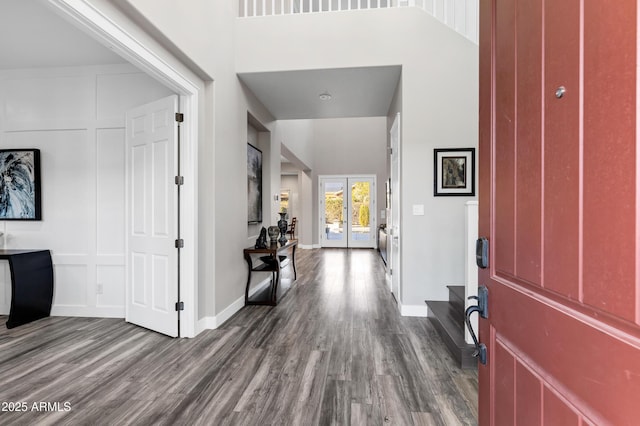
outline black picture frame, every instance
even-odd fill
[[[475,148],[447,148],[445,149],[434,149],[434,196],[475,196]]]
[[[248,224],[254,224],[261,223],[263,219],[262,202],[262,151],[256,147],[249,143],[247,145],[247,174],[248,212]]]
[[[41,202],[40,149],[0,149],[0,221],[10,220],[23,221],[42,221]]]

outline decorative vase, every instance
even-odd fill
[[[278,226],[269,226],[268,228],[268,232],[270,239],[270,243],[272,244],[276,244],[280,230]]]
[[[286,212],[280,212],[279,214],[281,218],[278,222],[278,227],[280,231],[280,239],[278,240],[282,245],[286,244],[287,241],[286,234],[287,229]]]

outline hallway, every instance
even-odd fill
[[[427,318],[401,317],[385,284],[383,264],[376,250],[315,249],[297,251],[298,281],[277,307],[246,306],[219,329],[201,333],[196,339],[171,339],[115,319],[98,319],[53,317],[12,330],[0,329],[0,401],[28,402],[28,411],[18,413],[0,412],[0,424],[78,424],[269,425],[274,424],[307,425],[349,424],[358,425],[437,425],[476,424],[477,409],[477,374],[456,368]],[[60,402],[60,411],[34,412],[31,403]],[[70,403],[70,410],[64,411],[64,402]]]

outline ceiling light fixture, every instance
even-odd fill
[[[323,101],[327,101],[331,99],[332,98],[331,94],[326,91],[319,95],[319,98]]]

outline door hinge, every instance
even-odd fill
[[[388,148],[388,154],[391,155],[393,154],[393,148],[389,147]]]
[[[184,183],[184,177],[182,176],[175,176],[175,184],[178,185],[183,185]]]
[[[182,123],[184,120],[184,114],[182,113],[176,113],[175,116],[175,121],[179,123]]]
[[[184,248],[184,240],[182,239],[176,239],[175,242],[175,248]]]
[[[393,275],[393,270],[394,269],[390,268],[389,273],[391,275]]]
[[[183,311],[184,309],[184,302],[176,302],[175,306],[175,310],[178,311]]]

